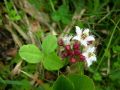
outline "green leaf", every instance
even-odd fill
[[[93,79],[97,81],[102,81],[102,75],[101,77],[100,73],[96,72],[93,76]]]
[[[45,88],[42,90],[52,90],[52,88],[50,84],[46,83],[42,84],[41,87]],[[40,90],[41,90],[41,89],[40,88]]]
[[[59,22],[61,19],[61,15],[60,17],[59,12],[54,12],[52,15],[52,19],[57,22]]]
[[[63,62],[62,61],[56,54],[57,53],[50,53],[50,54],[45,56],[44,59],[43,64],[45,68],[45,69],[50,70],[58,70],[63,66]]]
[[[74,86],[70,80],[64,76],[60,76],[55,82],[53,86],[53,90],[74,90]]]
[[[33,5],[38,11],[40,8],[40,1],[38,0],[28,0],[32,6]]]
[[[78,75],[72,74],[74,75],[69,75],[68,78],[74,83],[75,89],[73,90],[95,90],[95,87],[93,82],[92,79],[91,79],[88,77],[84,75]]]
[[[111,56],[110,51],[111,50],[105,49],[105,55],[106,57],[110,57]]]
[[[75,73],[73,74],[83,75],[84,73],[84,63],[82,62],[79,62],[75,63],[70,66],[70,71],[71,69],[70,74]]]
[[[77,12],[78,10],[78,12],[82,9],[84,8],[85,2],[84,0],[78,0],[75,2],[74,0],[70,1],[73,3],[76,9]]]
[[[111,80],[115,81],[119,80],[120,82],[120,70],[119,69],[115,71],[112,72],[112,74],[111,72],[109,76]]]
[[[6,84],[4,83],[6,83],[5,80],[3,80],[0,76],[0,83]]]
[[[71,20],[71,16],[68,6],[63,4],[63,5],[60,6],[57,11],[52,13],[52,19],[57,22],[60,21],[64,24],[68,24]]]
[[[36,45],[31,44],[27,44],[29,45],[22,45],[24,46],[20,47],[19,54],[21,57],[23,59],[29,63],[37,63],[41,61],[43,57],[43,55],[41,51],[39,50],[40,49],[35,46]]]
[[[112,48],[114,53],[120,53],[120,46],[115,46]]]
[[[48,35],[43,41],[42,45],[43,53],[44,51],[47,55],[48,54],[54,51],[57,47],[57,40],[56,36],[52,35]]]
[[[68,24],[71,20],[69,16],[66,16],[66,17],[62,17],[62,19],[61,21],[63,24]],[[66,18],[67,17],[67,18]]]

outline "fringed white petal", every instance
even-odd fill
[[[66,45],[70,44],[70,41],[73,36],[71,35],[67,36],[66,35],[63,39],[64,44]]]
[[[85,52],[81,54],[84,56],[86,57],[84,58],[88,58],[88,54],[89,53]]]
[[[83,34],[89,35],[89,29],[85,29],[83,32]]]
[[[95,47],[88,47],[87,53],[88,52],[92,52],[91,53],[95,52]]]
[[[88,68],[91,64],[92,66],[92,61],[89,59],[86,60],[87,64]]]
[[[92,61],[96,61],[97,59],[95,55],[91,57]]]
[[[74,26],[76,27],[76,34],[79,36],[83,35],[82,34],[82,28],[81,30],[78,26]]]
[[[87,38],[84,40],[89,41],[94,41],[95,40],[94,36],[90,35],[92,36],[85,37]]]
[[[83,40],[80,40],[80,42],[83,46],[87,47],[87,41]]]
[[[79,36],[75,36],[71,39],[80,41],[80,37]]]

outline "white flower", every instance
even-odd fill
[[[76,40],[80,41],[81,45],[86,46],[87,46],[88,42],[90,41],[94,41],[95,40],[94,36],[90,35],[89,34],[89,29],[85,29],[84,31],[77,26],[76,27],[76,33],[77,35],[73,37],[73,40]]]
[[[81,54],[84,56],[85,56],[85,60],[86,60],[88,68],[92,63],[92,62],[97,60],[95,53],[95,47],[90,47],[92,46],[88,47],[88,49]]]
[[[67,34],[64,38],[63,36],[63,41],[65,45],[70,45],[70,41],[73,36],[71,35],[68,36]]]

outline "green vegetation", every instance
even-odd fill
[[[120,88],[120,0],[4,0],[0,2],[0,90],[119,90]],[[81,28],[89,28],[91,33],[95,36],[95,41],[97,61],[93,63],[90,67],[87,67],[84,62],[79,62],[73,64],[69,63],[69,58],[60,58],[61,53],[64,48],[60,48],[62,47],[58,45],[59,38],[60,39],[67,35],[75,35],[75,26],[79,26]]]

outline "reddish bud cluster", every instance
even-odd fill
[[[62,39],[58,42],[58,46],[59,45],[64,47],[64,52],[62,54],[63,59],[64,58],[68,57],[69,58],[71,63],[74,63],[78,61],[83,61],[85,60],[85,57],[81,54],[80,49],[80,44],[77,42],[75,42],[72,46],[70,45],[64,45]],[[76,58],[77,58],[77,59],[76,60]],[[78,60],[78,59],[79,59],[80,60]]]

